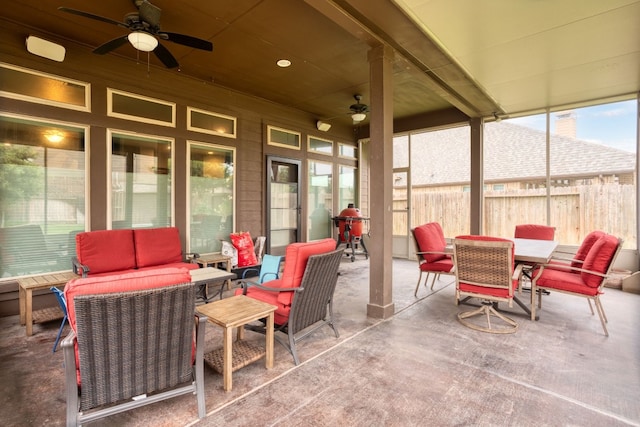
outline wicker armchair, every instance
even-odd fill
[[[304,251],[305,246],[318,246],[310,251],[320,251],[320,254],[307,253],[299,256],[296,262],[294,253],[289,248],[285,260],[285,272],[282,279],[275,281],[267,282],[263,285],[243,281],[241,292],[248,296],[278,306],[275,315],[275,330],[287,335],[286,342],[278,333],[274,338],[292,353],[295,365],[300,364],[296,348],[296,343],[324,325],[331,326],[337,339],[340,336],[334,321],[333,310],[333,296],[337,282],[339,266],[344,249],[326,252],[326,240],[332,247],[335,243],[331,238],[320,241],[303,244],[292,244],[297,248],[304,248],[296,252]],[[303,264],[303,273],[300,282],[296,283],[295,276],[292,281],[283,281],[287,276],[287,262],[290,270]],[[279,301],[283,296],[291,300],[290,305],[284,305]],[[260,332],[265,332],[261,325],[250,329]],[[272,284],[281,286],[268,286]]]
[[[205,407],[203,377],[203,348],[206,317],[195,314],[195,288],[190,282],[154,288],[110,293],[76,295],[73,302],[75,329],[62,342],[65,368],[67,405],[67,426],[78,425],[145,405],[184,394],[197,394],[198,417],[205,417]],[[195,346],[194,341],[194,314],[197,318]]]
[[[514,242],[509,240],[485,236],[458,236],[454,241],[454,256],[456,280],[456,304],[460,303],[461,299],[469,297],[481,299],[481,305],[478,309],[457,314],[458,320],[464,325],[473,329],[493,333],[512,333],[516,331],[518,326],[516,322],[498,311],[494,308],[494,303],[505,302],[511,307],[514,299],[514,291],[517,286],[522,266],[517,266],[514,270]],[[486,317],[487,326],[472,322],[470,318],[477,315],[482,315]],[[492,317],[503,321],[502,326],[491,322]]]

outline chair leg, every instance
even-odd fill
[[[608,331],[606,327],[607,319],[601,302],[598,296],[596,295],[594,299],[594,302],[599,315],[604,332],[607,337],[609,336]]]
[[[519,325],[515,321],[500,313],[493,307],[493,303],[489,301],[483,301],[481,306],[475,310],[467,312],[459,313],[457,316],[458,320],[464,325],[472,329],[490,333],[501,334],[513,333],[517,331]],[[484,327],[467,321],[466,319],[475,316],[478,315],[486,315],[487,327]],[[491,315],[495,316],[505,322],[510,327],[502,328],[494,328],[491,323]]]
[[[56,338],[53,348],[52,352],[55,353],[56,350],[61,336],[61,334],[67,321],[67,315],[64,315],[64,316],[62,321],[58,332]]]
[[[434,276],[431,283],[430,289],[433,290],[435,282],[435,281],[439,279],[440,274],[438,273],[434,273]],[[425,283],[426,285],[426,282]]]
[[[593,308],[591,304],[591,299],[589,298],[587,298],[588,304],[592,315],[594,315],[595,314]]]
[[[422,270],[420,270],[420,273],[418,281],[415,289],[414,296],[415,297],[417,297],[417,295],[421,281],[422,275]],[[427,274],[427,279],[428,277],[428,272]]]

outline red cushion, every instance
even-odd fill
[[[134,269],[136,266],[136,261],[133,235],[133,231],[129,229],[121,230],[102,230],[87,232],[81,232],[76,235],[76,255],[80,263],[89,267],[89,275],[101,273]]]
[[[274,323],[277,325],[282,325],[287,322],[291,309],[291,305],[285,305],[278,300],[279,293],[264,290],[254,287],[249,287],[246,295],[250,297],[273,305],[277,307],[276,311],[274,313]],[[242,294],[242,288],[235,291],[237,295]],[[267,284],[270,286],[274,283],[271,281]],[[291,292],[287,292],[287,294],[292,294]]]
[[[443,231],[439,223],[435,222],[431,222],[417,227],[414,229],[414,233],[420,252],[445,252],[446,242]],[[423,256],[427,262],[434,262],[442,259],[447,256],[444,254],[424,254]]]
[[[430,263],[431,262],[426,262],[422,263],[419,267],[421,271],[428,272],[450,272],[453,268],[453,261],[451,257],[447,256],[446,258]]]
[[[191,277],[188,270],[175,268],[158,268],[150,271],[139,271],[120,274],[114,274],[103,276],[71,279],[65,286],[64,292],[67,305],[68,319],[72,329],[76,330],[76,323],[74,305],[74,297],[80,295],[111,293],[135,290],[140,290],[161,287],[177,284],[191,282]]]
[[[517,238],[533,239],[538,240],[553,240],[555,233],[555,228],[550,226],[534,224],[522,224],[516,226],[515,231],[514,237]]]
[[[584,261],[582,268],[588,270],[598,272],[603,274],[607,272],[615,254],[619,243],[617,238],[612,235],[604,235],[595,242],[588,253]],[[593,288],[599,287],[604,277],[582,272],[581,277],[585,284]]]
[[[183,261],[179,232],[176,227],[168,227],[164,228],[142,229],[133,229],[137,268],[152,266],[157,266],[174,263],[179,263]]]
[[[591,248],[599,238],[607,234],[602,231],[593,231],[586,236],[574,257],[575,260],[584,261]],[[582,268],[582,263],[578,262],[572,262],[571,265],[573,267]]]
[[[231,233],[230,238],[234,247],[238,250],[238,262],[237,266],[240,267],[253,266],[258,264],[252,239],[249,232],[241,232],[237,233]]]
[[[96,277],[80,278],[70,280],[65,286],[64,291],[67,306],[68,320],[70,325],[75,332],[76,330],[75,302],[74,297],[80,295],[99,294],[156,288],[191,282],[191,278],[187,269],[167,268],[157,268],[151,272],[147,271],[141,272],[132,272],[121,274],[114,274]],[[76,367],[77,365],[76,378],[78,385],[82,384],[81,383],[78,359],[78,350],[76,341],[75,346]]]
[[[598,294],[598,288],[591,287],[586,285],[579,274],[575,274],[565,270],[559,270],[552,268],[545,268],[541,276],[536,281],[536,285],[540,287],[565,291],[591,296]],[[537,270],[532,274],[537,275]]]

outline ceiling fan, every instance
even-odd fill
[[[357,94],[353,96],[356,101],[356,104],[353,104],[349,107],[351,112],[351,116],[353,120],[354,124],[360,123],[361,121],[365,120],[367,111],[369,113],[369,107],[365,104],[361,104],[362,95]]]
[[[158,42],[158,38],[193,48],[209,51],[213,51],[213,44],[209,41],[182,34],[161,31],[160,26],[161,9],[146,0],[132,0],[138,11],[127,14],[124,18],[124,23],[87,12],[60,6],[58,10],[115,25],[130,30],[129,34],[109,41],[94,49],[92,53],[101,54],[108,53],[129,41],[133,47],[140,51],[149,52],[153,51],[157,58],[168,68],[175,68],[179,66],[178,62],[168,49]]]

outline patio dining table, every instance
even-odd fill
[[[524,263],[531,265],[547,263],[551,257],[558,244],[556,241],[529,239],[517,238],[508,238],[514,242],[514,259],[516,263]],[[525,305],[518,297],[514,295],[513,299],[530,317],[531,313],[530,308]],[[446,251],[453,251],[453,246],[447,246]],[[531,304],[535,303],[534,299],[535,295],[531,294]]]

